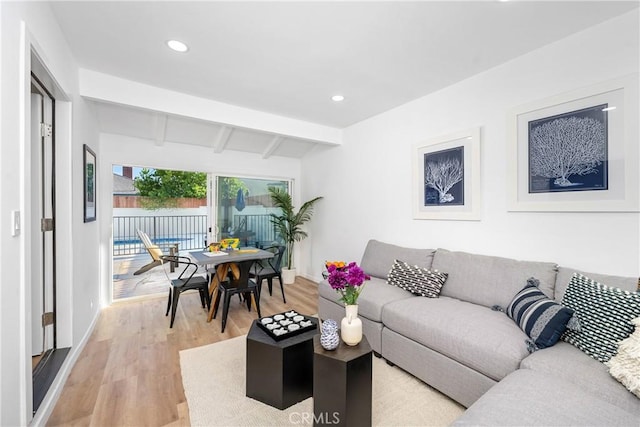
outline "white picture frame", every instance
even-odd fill
[[[429,139],[414,146],[413,165],[413,218],[421,220],[461,220],[476,221],[481,219],[481,150],[480,139],[481,131],[479,127]]]
[[[83,205],[84,211],[84,223],[95,221],[97,214],[97,175],[96,170],[97,160],[95,152],[86,144],[83,144],[83,185],[84,201]]]
[[[507,168],[508,211],[577,212],[637,212],[640,207],[639,203],[638,98],[638,75],[635,74],[523,105],[511,110],[508,115]],[[570,153],[575,165],[571,169],[564,160]],[[579,153],[580,160],[576,161],[575,151]],[[594,125],[599,132],[591,132]],[[556,132],[547,133],[552,127]],[[585,136],[586,128],[590,135]]]

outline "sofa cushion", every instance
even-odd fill
[[[389,274],[387,281],[389,285],[393,285],[410,292],[415,295],[433,298],[437,298],[439,296],[441,289],[447,278],[447,274],[441,272],[433,271],[420,267],[416,265],[412,266],[405,262],[396,259]]]
[[[629,322],[636,317],[640,316],[640,293],[626,291],[604,285],[576,273],[572,278],[562,301],[564,305],[574,310],[580,324],[580,331],[567,330],[563,336],[563,340],[572,344],[587,354],[602,362],[606,362],[616,353],[618,343],[629,336],[633,332],[634,326]]]
[[[640,316],[632,321],[635,326],[635,331],[627,338],[619,343],[617,354],[609,360],[606,364],[612,377],[619,381],[622,384],[633,394],[640,398]]]
[[[535,347],[539,349],[549,347],[556,344],[566,329],[567,325],[573,314],[573,310],[567,308],[548,298],[537,286],[539,282],[533,278],[527,280],[527,285],[519,292],[515,296],[506,310],[507,315],[516,322],[521,329],[531,338]]]
[[[386,280],[374,277],[364,283],[364,287],[358,299],[358,315],[377,322],[381,322],[381,317],[382,307],[389,302],[410,298],[416,298],[411,293],[397,287],[389,285]],[[337,304],[344,305],[340,298],[340,294],[331,287],[325,279],[318,284],[318,291],[320,296]]]
[[[360,265],[363,270],[371,276],[386,279],[389,272],[395,260],[400,259],[412,265],[417,265],[424,268],[430,269],[432,264],[434,249],[415,249],[402,247],[374,240],[370,240],[367,245]]]
[[[610,376],[605,365],[586,355],[572,345],[564,342],[559,342],[555,346],[537,351],[524,359],[521,364],[521,368],[538,371],[546,374],[564,382],[572,383],[580,389],[636,415],[640,418],[640,400],[627,390],[623,386]]]
[[[557,377],[526,369],[521,369],[508,376],[492,388],[465,411],[452,425],[457,426],[631,426],[638,427],[637,415],[626,411],[615,405],[585,391],[576,385]]]
[[[439,249],[435,252],[432,268],[449,274],[447,281],[443,287],[441,295],[455,298],[489,307],[496,305],[506,307],[510,302],[513,296],[520,290],[528,278],[533,276],[540,280],[540,290],[553,299],[553,287],[555,283],[556,265],[552,263],[544,262],[520,261],[512,259],[459,252],[453,252],[443,249]]]
[[[586,272],[570,268],[560,266],[557,273],[554,299],[561,301],[572,278],[574,273],[577,273],[590,278],[593,280],[611,287],[615,287],[632,292],[640,290],[640,280],[636,277],[630,277],[607,275]]]
[[[503,313],[497,312],[485,307],[442,296],[438,298],[421,298],[417,297],[393,302],[384,306],[381,317],[385,327],[425,346],[491,378],[498,381],[518,367],[522,359],[528,355],[526,343],[527,336]]]

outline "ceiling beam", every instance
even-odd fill
[[[267,159],[274,153],[284,140],[284,137],[277,135],[271,141],[264,151],[263,150],[262,157],[263,159]]]
[[[232,133],[233,128],[226,126],[222,126],[218,132],[213,145],[213,149],[215,153],[220,153],[224,151]]]
[[[82,68],[79,71],[79,92],[84,98],[124,105],[217,123],[237,128],[243,128],[336,146],[342,144],[343,130],[337,128],[256,110],[190,95],[141,83]]]
[[[154,118],[154,128],[155,144],[158,146],[163,146],[165,142],[166,136],[167,115],[163,114],[157,113]]]

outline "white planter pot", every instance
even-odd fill
[[[281,273],[282,273],[283,283],[286,284],[293,284],[295,281],[296,274],[296,270],[294,269],[290,269],[282,268]]]

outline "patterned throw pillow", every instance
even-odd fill
[[[574,273],[562,301],[564,305],[574,310],[581,326],[581,331],[575,331],[567,330],[561,339],[572,344],[590,356],[602,362],[606,362],[616,353],[618,343],[629,336],[634,328],[630,321],[640,315],[640,293],[627,291],[603,285],[577,273]]]
[[[415,265],[412,266],[403,261],[395,260],[387,279],[388,284],[397,286],[416,295],[432,298],[437,298],[449,274],[436,271],[432,271]]]
[[[548,298],[538,287],[539,281],[534,278],[527,279],[527,285],[517,294],[507,308],[506,313],[531,339],[537,349],[549,347],[557,343],[566,329],[567,325],[573,314],[572,310]]]
[[[605,363],[609,368],[609,373],[635,395],[640,399],[640,316],[632,321],[635,326],[635,332],[627,338],[619,343],[617,354]]]

